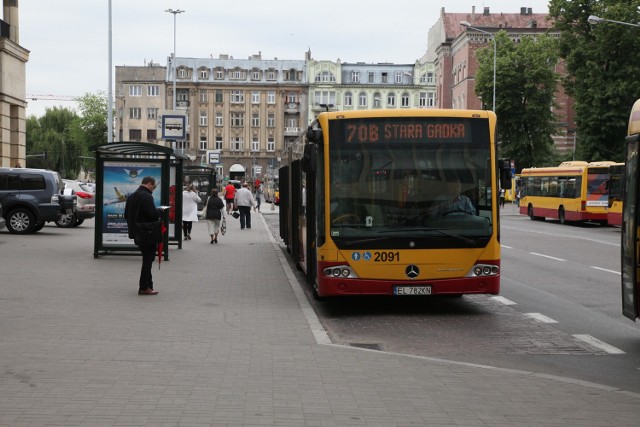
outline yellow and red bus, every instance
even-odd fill
[[[609,171],[609,183],[608,206],[607,217],[609,225],[618,226],[622,225],[623,190],[625,163],[615,163],[610,166]]]
[[[509,161],[497,160],[495,139],[496,115],[491,111],[416,109],[381,110],[322,112],[290,148],[286,165],[279,170],[281,203],[280,212],[280,234],[297,264],[313,287],[316,297],[347,295],[456,295],[476,293],[498,294],[500,287],[500,254],[498,200],[498,179],[505,189],[512,185]]]
[[[561,224],[571,221],[596,221],[603,225],[607,225],[608,196],[609,166],[615,162],[606,161],[600,162],[568,161],[561,164],[557,167],[525,168],[521,172],[521,180],[523,188],[520,204],[520,213],[528,216],[533,220],[543,220],[547,218],[558,219]]]

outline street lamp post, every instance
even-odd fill
[[[494,35],[493,34],[473,26],[467,21],[461,21],[460,25],[466,28],[472,29],[490,36],[493,42],[494,51],[493,66],[493,107],[492,109],[495,114],[496,108],[496,71],[497,49],[497,43]]]
[[[176,9],[177,10],[171,9],[167,9],[164,11],[173,14],[174,19],[174,35],[173,40],[174,44],[173,51],[172,65],[173,71],[173,110],[176,111],[176,66],[175,62],[176,58],[176,15],[185,12],[184,10]]]
[[[596,25],[605,22],[613,23],[630,26],[635,27],[640,27],[640,23],[630,23],[626,22],[607,19],[601,18],[597,16],[591,14],[588,18],[588,22],[593,25]]]

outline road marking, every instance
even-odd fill
[[[525,232],[535,234],[540,234],[550,236],[557,238],[561,237],[587,241],[605,245],[609,246],[620,247],[620,242],[613,243],[601,240],[565,234],[566,233],[554,233],[537,231],[528,229],[524,229],[520,226],[516,227],[505,226],[503,221],[501,223],[501,228],[516,230],[520,233]]]
[[[495,296],[490,298],[505,305],[516,305],[517,303],[501,296]]]
[[[602,268],[595,266],[590,266],[591,268],[607,272],[619,275],[621,274],[620,272],[603,268]]]
[[[541,323],[558,323],[557,321],[541,314],[542,313],[525,313],[525,315]]]
[[[551,259],[559,261],[566,261],[566,259],[563,259],[547,255],[537,253],[533,252],[530,252],[530,254],[534,255]]]
[[[504,245],[501,245],[502,248],[511,249],[513,249],[513,247]]]
[[[587,343],[592,346],[600,349],[604,351],[609,354],[625,354],[625,352],[617,348],[605,343],[590,335],[586,334],[574,334],[574,338]]]

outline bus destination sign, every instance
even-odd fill
[[[471,122],[467,119],[453,119],[449,118],[436,120],[419,118],[403,118],[398,120],[378,119],[349,120],[344,123],[344,143],[360,143],[364,144],[373,143],[460,143],[471,142]]]

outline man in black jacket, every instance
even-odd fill
[[[140,187],[127,198],[124,215],[127,221],[129,238],[133,239],[141,252],[142,256],[142,265],[139,282],[139,288],[138,295],[155,295],[159,293],[153,290],[153,284],[151,271],[157,248],[156,243],[148,243],[142,242],[139,238],[139,230],[138,223],[153,222],[159,220],[160,214],[155,205],[152,193],[156,187],[155,177],[147,176],[142,179]]]

